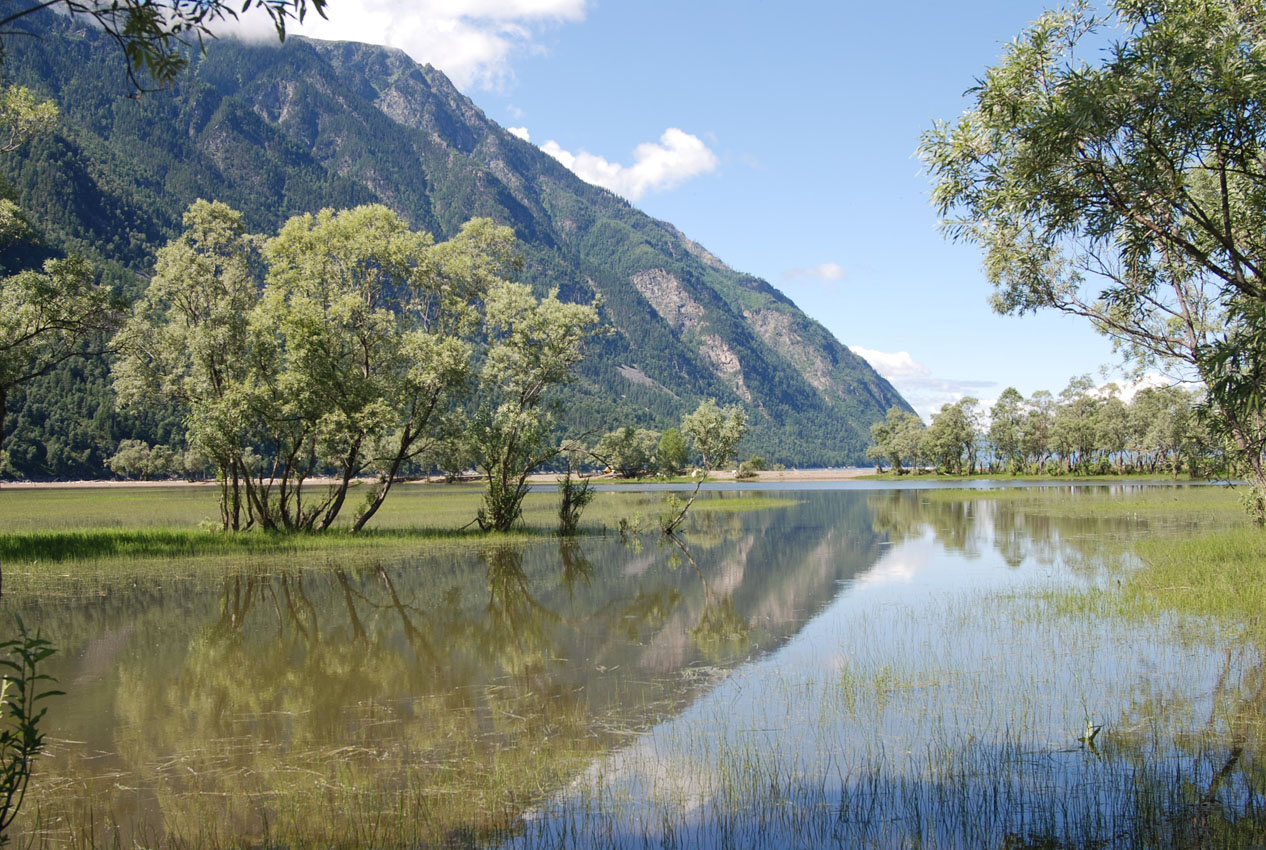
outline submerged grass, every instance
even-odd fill
[[[309,762],[269,765],[270,751],[241,769],[225,770],[219,738],[190,775],[184,762],[170,768],[188,794],[163,800],[170,812],[145,845],[179,847],[758,847],[993,847],[1014,849],[1194,847],[1261,848],[1266,831],[1266,790],[1255,774],[1262,730],[1242,718],[1264,709],[1251,699],[1261,673],[1253,652],[1228,665],[1208,700],[1210,657],[1172,646],[1166,618],[1201,617],[1217,623],[1252,624],[1266,608],[1266,536],[1239,521],[1235,496],[1213,488],[1103,493],[1056,489],[928,492],[928,501],[1013,500],[1026,512],[1056,516],[1198,517],[1220,532],[1119,542],[1135,564],[1096,589],[988,596],[947,587],[925,606],[890,594],[880,606],[858,601],[837,613],[833,630],[817,629],[797,668],[755,664],[724,677],[681,717],[614,750],[567,700],[543,691],[537,674],[506,678],[494,687],[523,689],[486,712],[454,715],[445,701],[408,706],[410,715],[437,718],[433,734],[322,753]],[[79,551],[102,547],[101,559],[196,557],[252,558],[356,546],[379,547],[488,539],[451,526],[472,504],[472,493],[440,490],[449,500],[401,502],[385,528],[366,537],[227,535],[191,530],[67,530],[57,533],[86,536]],[[793,500],[760,495],[712,499],[696,504],[706,512],[781,507]],[[587,517],[593,530],[632,505],[653,513],[659,496],[626,493]],[[91,824],[70,837],[51,826],[32,843],[44,846],[98,846]],[[493,759],[451,747],[467,737],[499,741]],[[552,494],[534,494],[534,529],[545,535]],[[363,731],[380,722],[382,707],[367,703],[351,727]],[[987,511],[963,512],[969,527],[999,533]],[[105,777],[84,765],[112,793],[134,783],[133,777]],[[371,666],[354,653],[340,669],[346,677]],[[1092,724],[1104,726],[1094,748],[1078,740]],[[1174,685],[1162,677],[1175,669],[1187,676]],[[1130,667],[1138,647],[1146,647],[1145,663]],[[409,526],[425,515],[429,532]]]
[[[790,507],[800,503],[797,499],[783,497],[746,495],[732,496],[722,493],[713,498],[706,498],[695,503],[691,508],[692,512],[706,513],[711,512],[741,512]]]
[[[1239,489],[1224,485],[1193,485],[1169,487],[1143,484],[1133,486],[1127,483],[1108,483],[1101,486],[1055,484],[1032,487],[989,489],[948,488],[919,491],[919,500],[934,504],[976,502],[1004,504],[1009,508],[1053,519],[1158,519],[1185,525],[1201,525],[1207,528],[1224,528],[1241,525],[1244,521]]]

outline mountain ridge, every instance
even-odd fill
[[[577,383],[562,392],[572,429],[606,430],[626,424],[665,428],[706,397],[747,406],[752,429],[743,450],[792,465],[860,463],[870,425],[894,405],[909,408],[888,382],[768,282],[732,269],[669,223],[655,220],[610,191],[584,182],[549,155],[499,126],[434,67],[416,63],[401,51],[371,45],[290,38],[280,47],[216,41],[171,90],[128,99],[120,59],[99,35],[44,14],[40,38],[15,43],[5,66],[14,80],[57,102],[63,113],[58,131],[3,163],[4,173],[54,249],[87,251],[103,261],[121,287],[146,272],[155,249],[177,232],[184,208],[201,196],[240,208],[250,229],[267,234],[296,212],[383,202],[417,226],[446,239],[472,216],[488,216],[513,227],[523,246],[523,278],[541,290],[555,286],[572,301],[602,295],[604,318],[616,331],[595,344]],[[56,475],[57,465],[31,456],[30,462]]]

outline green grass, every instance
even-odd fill
[[[732,497],[707,498],[696,502],[691,508],[692,512],[741,512],[782,508],[799,504],[798,500],[784,497],[766,496],[740,496]]]
[[[1266,531],[1246,525],[1226,531],[1187,539],[1163,541],[1145,540],[1138,544],[1136,552],[1144,566],[1131,574],[1120,592],[1127,606],[1140,609],[1157,608],[1194,616],[1213,618],[1242,625],[1260,638],[1266,637],[1266,546]]]
[[[1192,534],[1150,536],[1113,544],[1112,550],[1122,558],[1102,558],[1104,564],[1121,564],[1124,571],[1102,587],[1079,590],[1062,589],[1036,594],[1049,612],[1062,616],[1104,617],[1116,615],[1139,621],[1167,614],[1185,620],[1187,629],[1197,620],[1218,632],[1240,634],[1266,646],[1266,531],[1252,526],[1241,507],[1236,489],[1210,486],[1155,490],[1145,488],[1127,496],[1100,494],[1048,501],[1051,516],[1130,516],[1146,519],[1176,516],[1193,528],[1209,529]],[[950,498],[947,494],[1024,502],[1038,506],[1041,498],[1027,491],[939,491],[929,495],[933,500]]]
[[[291,534],[261,532],[225,533],[210,526],[217,510],[215,491],[204,488],[132,488],[57,490],[11,490],[0,493],[0,560],[6,566],[144,559],[243,559],[324,551],[400,549],[421,544],[483,544],[493,541],[526,541],[554,538],[557,527],[557,494],[537,491],[525,498],[522,523],[508,534],[486,534],[471,522],[481,503],[483,490],[477,485],[419,485],[400,488],[385,504],[370,527],[353,535],[344,523],[325,533]],[[637,511],[654,512],[661,506],[661,493],[599,493],[582,516],[581,535],[603,534]],[[794,499],[721,493],[703,497],[691,510],[700,513],[730,513],[778,508],[796,504]]]

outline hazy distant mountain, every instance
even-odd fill
[[[414,224],[445,238],[472,216],[488,216],[515,227],[526,259],[523,277],[541,290],[559,285],[565,298],[588,299],[597,291],[615,333],[598,343],[585,364],[581,381],[566,391],[566,411],[574,428],[666,427],[706,397],[745,404],[752,428],[742,451],[794,465],[860,462],[870,427],[893,404],[909,408],[889,383],[767,282],[731,269],[667,222],[655,221],[609,191],[585,183],[548,155],[497,125],[432,66],[419,66],[400,50],[290,38],[283,47],[217,41],[172,90],[131,97],[117,47],[92,31],[47,15],[38,22],[41,37],[8,39],[5,69],[11,78],[56,101],[62,111],[59,132],[11,156],[3,165],[19,199],[43,229],[46,251],[83,250],[104,260],[124,286],[134,273],[147,274],[155,248],[177,232],[184,208],[199,197],[224,201],[243,211],[251,228],[270,233],[295,213],[374,202],[386,203]],[[109,412],[99,366],[78,367],[101,398],[74,416],[99,423],[94,432],[66,438],[64,459],[36,445],[55,421],[34,408],[68,392],[66,377],[13,398],[19,430],[13,456],[32,475],[83,475],[112,441],[135,433],[163,440],[177,423],[120,419]],[[11,265],[29,261],[40,252],[30,248],[3,258]]]

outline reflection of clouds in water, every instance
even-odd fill
[[[711,801],[719,780],[713,770],[709,769],[710,761],[702,757],[693,757],[678,746],[665,746],[654,737],[644,737],[636,744],[617,753],[610,758],[597,760],[571,783],[566,793],[570,795],[594,794],[601,789],[608,794],[615,790],[615,800],[631,806],[631,818],[639,821],[638,813],[651,816],[654,809],[649,803],[653,801],[657,806],[666,807],[680,815],[687,815],[698,811]],[[643,828],[654,828],[652,823],[643,823]],[[536,813],[529,813],[524,820],[531,820]]]
[[[932,563],[936,547],[934,539],[929,535],[920,538],[906,541],[894,545],[868,569],[858,574],[854,579],[855,585],[864,587],[893,584],[911,584],[919,573]]]

